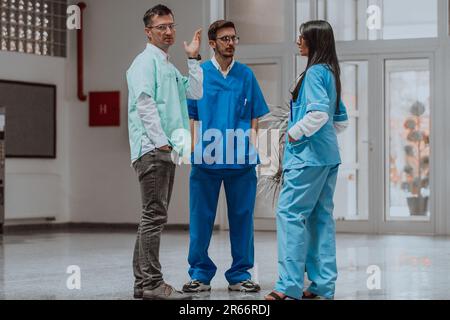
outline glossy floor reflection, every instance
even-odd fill
[[[40,232],[0,236],[0,299],[131,299],[133,279],[131,268],[131,258],[135,237],[133,232]],[[339,274],[337,286],[336,299],[450,299],[450,238],[401,236],[371,236],[339,234],[337,239]],[[277,277],[276,262],[276,235],[272,232],[257,232],[255,236],[256,244],[256,265],[253,271],[254,279],[259,281],[263,289],[261,293],[253,294],[229,293],[227,289],[227,283],[223,275],[231,263],[228,232],[215,232],[209,253],[218,267],[218,272],[212,283],[212,292],[198,295],[194,299],[233,300],[259,300],[270,291]],[[188,233],[184,231],[166,231],[163,236],[161,258],[166,281],[179,288],[188,281],[187,268]],[[81,271],[81,290],[71,290],[67,289],[67,281],[70,275],[66,271],[72,265],[79,266]]]

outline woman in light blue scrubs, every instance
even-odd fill
[[[339,166],[341,162],[338,146],[337,134],[347,126],[348,120],[346,109],[341,100],[340,68],[336,52],[334,35],[331,25],[324,21],[311,21],[301,25],[298,43],[301,55],[308,57],[308,64],[292,94],[291,112],[283,164],[283,184],[279,199],[277,211],[278,263],[279,278],[273,291],[264,298],[270,300],[323,298],[334,299],[337,275],[335,233],[335,222],[333,216],[333,199]],[[312,284],[304,290],[304,276],[305,271]]]

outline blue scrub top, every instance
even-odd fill
[[[309,166],[322,166],[339,165],[341,161],[336,133],[333,123],[335,121],[344,121],[348,119],[345,105],[340,101],[339,112],[336,112],[336,105],[337,95],[334,74],[326,64],[319,64],[310,67],[306,73],[297,101],[292,103],[291,115],[288,126],[288,130],[296,123],[302,119],[308,112],[317,111],[327,112],[329,115],[329,120],[319,131],[310,137],[303,136],[299,141],[289,143],[287,137],[283,163],[283,170],[298,169]]]
[[[188,109],[190,118],[200,122],[199,141],[195,146],[192,159],[193,165],[211,169],[243,169],[259,164],[259,158],[255,148],[250,143],[249,137],[245,135],[251,128],[251,121],[261,117],[270,112],[257,81],[251,69],[243,64],[236,62],[226,78],[215,67],[210,60],[202,64],[204,79],[203,83],[204,93],[202,100],[188,100]],[[247,138],[234,138],[235,131],[237,136],[245,137]]]

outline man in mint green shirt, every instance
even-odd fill
[[[157,5],[146,12],[144,17],[145,31],[149,41],[145,50],[135,58],[127,73],[127,79],[129,92],[128,115],[128,124],[132,164],[138,176],[140,184],[143,210],[134,251],[133,266],[135,279],[134,298],[166,300],[177,299],[189,299],[190,297],[178,291],[164,282],[159,259],[159,253],[161,233],[167,221],[167,212],[174,182],[175,166],[171,156],[172,152],[182,155],[187,143],[190,144],[189,129],[189,119],[186,99],[200,99],[203,94],[203,74],[199,63],[200,57],[201,29],[197,30],[192,41],[189,45],[185,42],[184,47],[188,57],[189,77],[184,77],[169,60],[168,50],[174,44],[176,32],[172,10],[162,5]]]

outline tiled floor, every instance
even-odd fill
[[[91,232],[50,232],[26,233],[0,236],[0,299],[131,299],[133,279],[131,268],[132,249],[136,235],[132,232]],[[336,299],[450,299],[450,238],[401,236],[372,236],[339,234],[337,238],[339,275],[337,286]],[[213,288],[212,293],[195,298],[220,300],[237,299],[261,299],[272,287],[277,277],[276,235],[272,232],[257,232],[255,236],[256,242],[256,264],[253,271],[254,278],[260,282],[263,289],[260,294],[248,295],[238,293],[228,294],[224,273],[231,263],[228,232],[215,232],[209,253],[218,267],[218,273],[212,283]],[[187,266],[188,233],[184,231],[166,231],[163,236],[161,258],[165,280],[179,288],[188,280]],[[81,271],[81,290],[69,290],[66,284],[68,277],[67,268],[72,265],[79,266]],[[380,289],[369,290],[368,285],[378,285],[367,271],[380,269]]]

